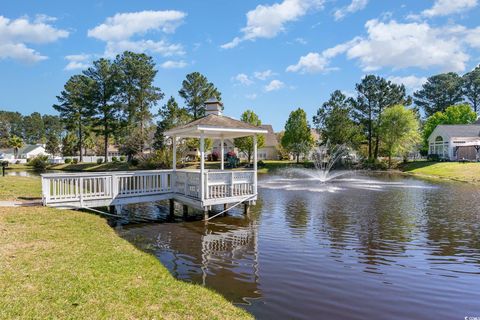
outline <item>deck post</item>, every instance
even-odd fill
[[[224,139],[225,138],[221,137],[221,169],[223,172],[224,168]]]
[[[169,218],[173,218],[174,214],[174,210],[175,206],[174,199],[169,199]]]
[[[208,207],[204,207],[204,220],[207,221],[209,217],[209,212]]]
[[[183,215],[184,219],[187,219],[188,217],[188,207],[187,205],[183,205]]]
[[[205,155],[205,136],[203,131],[201,132],[200,143],[200,190],[201,196],[200,198],[202,201],[206,198],[204,197],[205,193],[204,181],[205,161],[204,157]]]
[[[250,207],[249,202],[245,202],[244,205],[244,214],[249,214],[250,210]]]
[[[253,184],[253,194],[257,194],[257,134],[254,134],[253,141],[253,164],[254,171]]]

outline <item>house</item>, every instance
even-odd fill
[[[280,156],[278,149],[279,142],[275,133],[274,133],[272,125],[266,124],[259,127],[268,131],[264,136],[264,145],[258,149],[258,160],[278,160]]]
[[[18,152],[17,158],[15,158],[14,148],[4,149],[0,149],[0,159],[12,162],[19,160],[25,160],[19,162],[26,162],[27,159],[33,158],[39,155],[49,155],[45,150],[44,146],[40,145],[26,145],[19,149]]]
[[[429,147],[428,152],[429,155],[438,155],[440,158],[453,161],[456,160],[479,160],[480,140],[480,124],[469,124],[467,125],[438,125],[433,131],[429,137],[428,140]]]

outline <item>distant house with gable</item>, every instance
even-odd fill
[[[27,159],[33,158],[39,155],[49,155],[45,150],[44,145],[26,145],[19,149],[17,158],[15,158],[15,153],[13,148],[0,149],[0,160],[4,160],[12,162],[19,160],[25,160],[19,162],[26,162]]]
[[[480,159],[479,155],[480,145],[480,126],[479,122],[474,124],[460,125],[438,125],[429,136],[428,141],[429,146],[428,153],[430,155],[438,155],[440,158],[452,161],[465,160],[475,161]]]

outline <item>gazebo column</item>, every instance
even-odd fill
[[[206,191],[205,170],[205,135],[203,131],[201,132],[200,141],[200,183],[201,201],[205,200]],[[208,208],[204,206],[204,216],[205,220],[208,219]]]
[[[177,151],[176,140],[176,136],[172,136],[173,156],[172,165],[172,169],[175,170],[176,170],[176,161],[177,163],[176,155]]]
[[[257,135],[256,133],[253,137],[253,159],[254,177],[254,194],[257,194]]]
[[[221,159],[220,157],[221,161],[221,169],[223,172],[224,168],[224,139],[225,138],[221,137]]]

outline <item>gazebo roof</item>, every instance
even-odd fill
[[[235,138],[254,135],[255,134],[266,134],[267,130],[226,116],[213,114],[209,114],[209,115],[193,121],[182,126],[179,126],[165,132],[165,135],[170,136],[185,137],[200,138],[203,131],[205,138]]]

